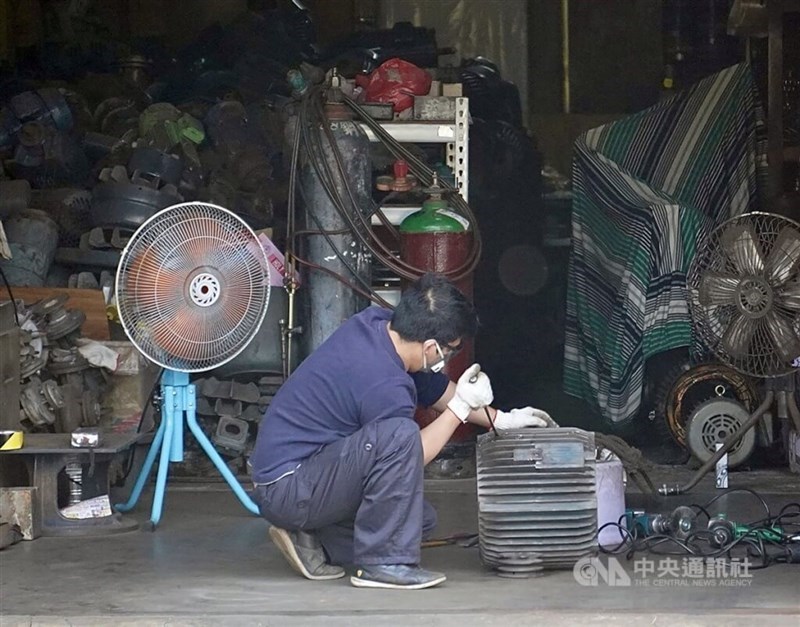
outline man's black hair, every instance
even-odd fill
[[[441,274],[427,273],[404,291],[392,317],[391,326],[404,340],[422,342],[429,339],[435,339],[441,346],[450,345],[460,338],[473,338],[477,332],[478,319],[474,306],[459,290],[455,285]]]

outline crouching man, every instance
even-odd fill
[[[255,494],[262,515],[271,523],[270,536],[294,569],[310,580],[343,578],[345,565],[356,567],[350,583],[362,588],[424,589],[443,583],[446,576],[420,567],[421,540],[435,526],[435,511],[423,498],[423,467],[435,458],[460,424],[467,422],[489,427],[484,410],[494,400],[489,377],[474,364],[454,384],[441,371],[446,363],[477,330],[477,316],[472,305],[451,282],[440,275],[427,274],[406,290],[394,312],[372,306],[347,320],[289,377],[272,401],[261,424],[251,461]],[[497,429],[556,425],[545,412],[529,408],[505,412],[489,408]],[[418,404],[441,412],[435,421],[420,429],[413,418]]]

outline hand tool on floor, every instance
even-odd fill
[[[422,548],[433,548],[455,544],[463,548],[470,548],[478,544],[479,539],[479,535],[474,533],[466,533],[462,534],[456,534],[449,536],[427,540],[422,542]]]

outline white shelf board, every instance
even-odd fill
[[[400,142],[419,143],[448,143],[456,141],[456,125],[442,122],[382,122],[381,126],[396,140]],[[374,142],[378,141],[377,136],[364,123],[356,122],[366,134],[370,141]]]

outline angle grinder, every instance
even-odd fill
[[[626,510],[625,516],[627,529],[635,536],[646,537],[654,535],[667,535],[679,540],[686,540],[697,528],[697,515],[691,507],[681,506],[666,514],[661,513],[657,514],[648,513],[642,510]]]

